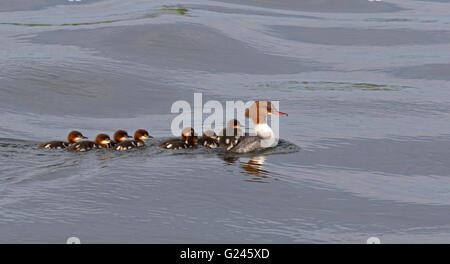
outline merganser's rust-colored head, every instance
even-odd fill
[[[194,129],[190,127],[185,127],[187,128],[183,128],[183,129],[181,132],[181,139],[187,144],[193,145],[196,146],[198,141],[197,135],[194,130]]]
[[[217,138],[217,136],[215,132],[211,130],[206,130],[208,131],[204,131],[202,135],[202,137],[206,138],[210,138],[215,139]]]
[[[153,138],[153,137],[149,135],[148,131],[147,131],[143,129],[139,129],[137,130],[136,130],[134,135],[134,139],[138,141],[144,141],[146,139]]]
[[[264,124],[266,123],[266,119],[268,115],[283,115],[287,116],[288,114],[287,113],[279,112],[271,102],[265,101],[255,101],[250,107],[246,109],[245,116],[247,118],[251,118],[254,124]]]
[[[68,136],[68,138],[67,138],[69,143],[76,143],[82,139],[87,139],[87,137],[83,136],[81,132],[77,131],[71,131]]]
[[[113,136],[115,143],[119,143],[124,141],[128,138],[132,138],[132,137],[128,135],[128,133],[124,130],[117,130],[114,134]]]
[[[111,139],[110,139],[109,135],[105,134],[98,134],[95,140],[96,143],[101,145],[105,146],[111,143]]]

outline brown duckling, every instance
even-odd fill
[[[53,141],[47,142],[38,146],[38,148],[53,149],[63,149],[68,147],[71,145],[76,143],[82,139],[87,139],[87,137],[83,136],[81,132],[77,131],[71,131],[68,135],[67,139],[68,141],[67,142],[61,141]]]
[[[115,140],[111,142],[111,146],[113,147],[118,144],[128,139],[128,138],[132,138],[132,137],[128,135],[127,131],[123,130],[117,130],[113,135],[113,140]]]
[[[194,129],[190,127],[185,127],[181,132],[181,137],[179,138],[172,138],[165,141],[159,144],[159,147],[166,149],[184,149],[188,148],[195,147],[197,146],[198,142],[197,134],[195,133]]]
[[[242,127],[239,121],[235,119],[232,119],[227,122],[226,126],[221,132],[217,140],[218,141],[220,146],[226,150],[229,150],[238,144],[244,134],[241,128]]]
[[[201,138],[198,140],[198,144],[208,148],[216,148],[219,146],[219,142],[218,142],[216,133],[215,132],[211,130],[208,130],[203,133]]]

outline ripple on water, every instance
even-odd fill
[[[133,17],[112,19],[104,20],[99,20],[79,22],[50,23],[36,23],[14,22],[0,22],[0,26],[1,25],[21,26],[26,27],[65,27],[69,26],[72,27],[94,25],[109,24],[113,23],[130,21],[134,21],[155,18],[165,15],[170,15],[191,16],[189,9],[183,7],[175,6],[162,6],[162,7],[149,10],[142,15],[138,15]]]
[[[290,91],[294,92],[299,90],[310,91],[367,91],[401,91],[399,90],[414,88],[410,86],[395,85],[379,83],[344,82],[322,81],[305,81],[289,80],[287,81],[272,81],[247,85],[248,88],[257,90],[262,89],[274,89],[282,91]]]
[[[74,5],[87,4],[100,1],[102,0],[91,0],[73,1],[65,0],[67,1],[53,0],[2,0],[0,4],[0,12],[11,11],[39,10],[46,8],[57,5]]]
[[[138,167],[140,162],[145,162],[140,158],[161,158],[166,160],[162,163],[172,163],[173,159],[180,159],[196,157],[216,157],[230,163],[237,161],[241,158],[251,158],[249,162],[241,166],[243,170],[252,173],[252,169],[256,169],[263,164],[266,156],[278,154],[285,154],[297,152],[300,148],[291,142],[281,139],[277,147],[243,154],[229,153],[220,148],[216,149],[212,149],[200,147],[193,149],[173,150],[164,150],[157,147],[162,139],[153,140],[147,143],[146,147],[122,152],[109,150],[95,150],[84,153],[72,152],[65,150],[46,150],[37,148],[38,142],[2,138],[0,141],[1,163],[6,164],[1,172],[2,176],[0,180],[0,183],[16,184],[37,181],[42,181],[59,180],[76,175],[82,174],[83,171],[90,171],[98,173],[110,170],[107,163],[113,163],[120,164],[124,159],[129,162],[133,162],[133,166]],[[256,170],[254,171],[257,175],[263,171]]]

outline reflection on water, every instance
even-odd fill
[[[239,160],[239,157],[235,156],[231,156],[225,155],[223,157],[224,161],[228,164],[232,164]]]
[[[268,171],[262,167],[267,159],[265,155],[260,155],[250,156],[249,161],[243,161],[249,157],[243,157],[227,155],[223,155],[223,160],[228,164],[233,164],[239,161],[239,167],[243,170],[242,173],[254,177],[249,179],[245,179],[245,181],[251,182],[268,183],[265,181],[270,175],[269,171]]]
[[[263,168],[262,164],[263,165],[266,159],[266,157],[262,156],[256,156],[249,158],[251,159],[247,162],[241,162],[240,167],[243,169],[245,173],[251,175],[256,177],[254,177],[245,181],[256,182],[266,183],[268,182],[263,180],[269,177],[269,172]]]

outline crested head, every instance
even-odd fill
[[[68,138],[67,138],[69,143],[75,143],[81,140],[82,139],[87,139],[87,137],[83,136],[81,132],[77,131],[71,131],[68,136]]]
[[[143,141],[144,139],[153,138],[153,137],[149,135],[148,131],[147,131],[143,129],[139,129],[135,131],[134,138],[136,140]]]
[[[250,107],[246,109],[245,116],[246,118],[250,118],[256,124],[264,124],[266,123],[266,119],[268,115],[276,114],[277,115],[288,115],[287,113],[279,112],[276,108],[271,102],[265,101],[255,101]]]
[[[125,130],[117,130],[114,134],[114,136],[113,137],[115,142],[118,143],[125,141],[127,138],[131,138]]]
[[[110,139],[109,135],[105,134],[98,134],[95,140],[95,141],[97,144],[106,145],[110,143],[111,143],[111,139]]]

